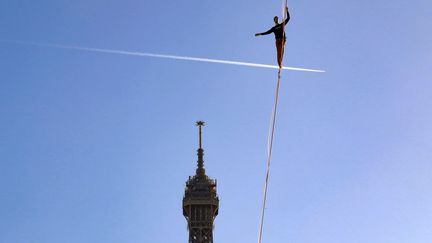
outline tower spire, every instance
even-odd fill
[[[204,121],[197,121],[195,125],[199,127],[199,147],[197,151],[198,153],[198,162],[197,160],[198,167],[196,171],[196,174],[199,176],[204,176],[205,174],[204,164],[203,155],[204,155],[202,145],[202,126],[206,125]]]
[[[199,140],[198,157],[196,173],[194,176],[190,176],[186,183],[185,193],[183,199],[183,214],[188,222],[189,239],[188,243],[213,243],[213,236],[214,220],[218,214],[219,204],[219,199],[217,193],[217,181],[212,179],[205,174],[204,166],[202,142],[202,126],[204,126],[204,121],[197,121],[196,124],[199,128]]]
[[[198,125],[199,129],[199,148],[202,148],[202,126],[206,125],[205,124],[205,122],[203,121],[197,121],[196,124],[197,127]]]

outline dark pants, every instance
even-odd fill
[[[282,68],[282,64],[284,52],[284,48],[286,40],[282,38],[278,39],[276,39],[277,58],[278,64],[280,68]]]

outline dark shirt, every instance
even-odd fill
[[[290,15],[288,11],[287,12],[287,16],[286,20],[282,23],[276,25],[269,30],[265,32],[259,34],[262,35],[267,35],[273,33],[274,33],[275,37],[275,39],[285,39],[284,25],[285,25],[289,22],[290,18]]]

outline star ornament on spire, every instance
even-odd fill
[[[205,124],[205,122],[203,121],[197,121],[196,124],[196,126],[204,126]]]

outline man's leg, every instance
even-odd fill
[[[281,53],[281,65],[280,65],[281,67],[282,63],[284,55],[284,50],[286,41],[287,40],[283,39],[282,44],[281,50],[282,48]]]
[[[277,58],[278,64],[281,69],[282,66],[283,50],[283,39],[276,39]]]

